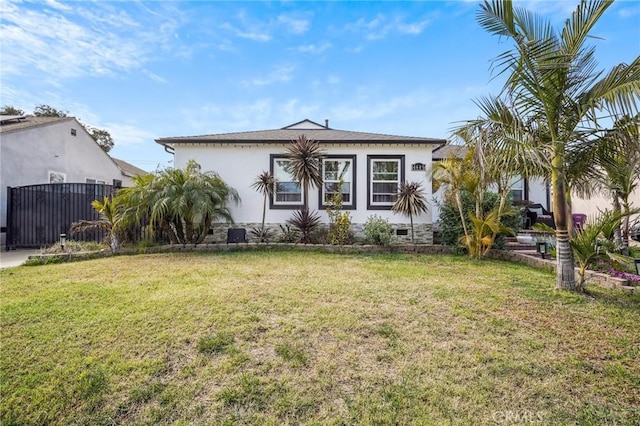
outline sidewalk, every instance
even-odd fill
[[[17,249],[19,250],[0,251],[0,269],[18,266],[23,264],[31,255],[39,254],[41,250],[37,249]]]

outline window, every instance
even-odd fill
[[[368,158],[368,209],[390,209],[395,201],[396,195],[401,182],[404,181],[404,156],[380,156],[370,155]]]
[[[320,205],[325,208],[331,201],[338,191],[342,194],[343,209],[355,209],[356,205],[355,200],[355,179],[356,175],[355,170],[355,155],[343,156],[335,156],[329,155],[324,158],[322,162],[322,172],[323,184],[320,196]],[[340,181],[342,181],[342,186],[340,187]]]
[[[106,184],[106,181],[97,179],[87,178],[86,179],[86,183],[89,184],[98,184],[102,185]]]
[[[299,183],[295,182],[289,170],[290,160],[281,156],[271,155],[271,171],[276,181],[274,194],[271,200],[271,208],[281,208],[285,209],[290,208],[300,208],[303,203],[303,191]]]
[[[61,172],[54,171],[50,171],[48,172],[49,178],[49,183],[64,183],[66,180],[66,174]]]
[[[76,129],[72,128],[71,130],[71,134],[72,136],[76,136],[77,134]]]
[[[524,180],[520,177],[513,177],[509,182],[510,192],[512,197],[512,201],[520,201],[524,199]]]

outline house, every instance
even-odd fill
[[[342,178],[343,209],[350,211],[353,231],[356,236],[362,236],[363,225],[371,215],[377,215],[389,221],[395,232],[397,241],[410,241],[410,219],[390,211],[400,182],[406,181],[421,182],[426,200],[431,199],[431,179],[429,173],[433,148],[446,144],[446,140],[421,137],[399,136],[332,129],[327,121],[322,125],[307,119],[278,129],[194,136],[160,138],[155,141],[174,154],[174,167],[184,167],[191,158],[198,162],[203,169],[217,172],[226,183],[237,190],[243,202],[238,206],[231,206],[235,225],[249,230],[261,224],[264,198],[251,187],[256,177],[263,171],[271,171],[277,181],[275,194],[270,198],[267,208],[266,221],[269,227],[276,231],[291,217],[293,212],[300,209],[303,198],[302,190],[287,171],[285,148],[301,135],[319,142],[326,154],[322,162],[323,187],[309,191],[310,209],[318,212],[324,222],[329,223],[325,210],[328,201],[338,188],[338,181]],[[430,211],[413,219],[417,242],[432,243],[432,216]],[[215,242],[225,241],[228,224],[216,224],[213,229]]]
[[[147,173],[125,162],[119,163],[110,157],[93,139],[81,124],[74,117],[0,116],[0,211],[1,245],[5,244],[7,221],[7,187],[17,187],[29,185],[56,183],[99,183],[120,186],[131,186],[133,174]]]

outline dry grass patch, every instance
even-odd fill
[[[5,424],[79,423],[194,424],[491,424],[513,415],[550,424],[637,424],[640,419],[640,298],[593,287],[589,297],[553,292],[553,275],[518,265],[493,261],[473,262],[454,256],[387,255],[342,255],[308,252],[276,252],[144,255],[3,270],[0,315],[2,341],[0,423]]]

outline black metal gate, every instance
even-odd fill
[[[90,204],[95,200],[102,200],[104,196],[109,196],[114,189],[112,185],[76,183],[61,183],[59,184],[46,184],[17,187],[8,187],[7,210],[7,223],[6,246],[7,250],[18,248],[41,248],[52,244],[58,241],[62,233],[67,234],[68,238],[85,241],[101,241],[105,236],[105,231],[97,229],[69,236],[71,223],[81,220],[96,220],[100,217]]]

